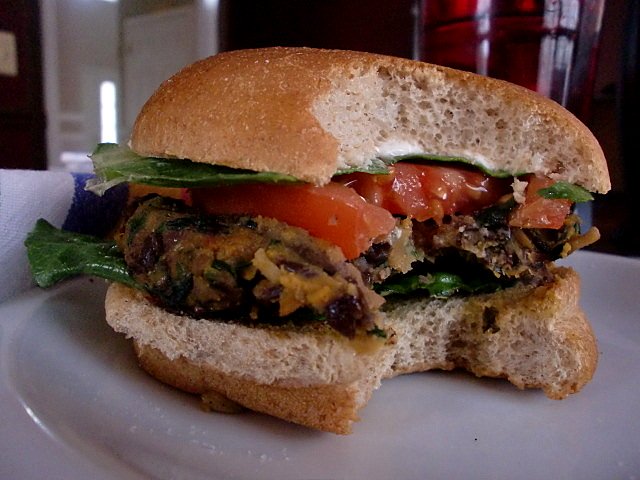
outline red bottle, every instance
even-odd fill
[[[474,72],[510,81],[537,91],[561,103],[583,119],[587,117],[593,89],[598,41],[605,0],[423,0],[421,4],[418,55],[421,60]]]

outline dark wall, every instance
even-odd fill
[[[220,50],[229,50],[273,46],[300,46],[359,50],[408,57],[412,56],[413,17],[412,12],[413,0],[370,0],[366,1],[322,0],[293,1],[288,0],[220,0]]]
[[[46,168],[45,119],[43,99],[42,67],[40,37],[39,10],[37,0],[0,0],[0,31],[13,33],[16,40],[18,63],[17,75],[0,74],[0,168],[19,168],[42,169]]]

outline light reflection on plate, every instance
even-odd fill
[[[80,279],[45,292],[36,290],[0,306],[0,478],[9,478],[87,478],[259,478],[263,479],[344,478],[517,478],[632,478],[640,472],[640,288],[640,261],[580,251],[568,260],[583,276],[583,303],[599,339],[600,361],[594,380],[579,394],[562,401],[548,400],[540,391],[521,391],[500,380],[477,379],[462,372],[428,372],[385,381],[364,410],[352,436],[343,437],[308,430],[257,414],[221,415],[202,412],[196,399],[158,383],[138,369],[128,343],[103,322],[103,282]]]

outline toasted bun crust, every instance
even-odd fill
[[[226,374],[208,363],[197,363],[188,361],[183,356],[171,361],[161,350],[149,346],[136,344],[135,350],[142,368],[159,380],[185,391],[206,396],[212,393],[219,394],[251,410],[272,415],[297,424],[316,429],[339,434],[350,434],[353,422],[358,420],[357,412],[367,403],[372,393],[380,384],[381,377],[378,370],[373,369],[372,374],[344,384],[328,384],[303,387],[289,387],[261,384],[244,377]]]
[[[598,361],[595,337],[578,304],[579,279],[574,270],[559,268],[554,282],[538,288],[520,286],[492,294],[446,300],[422,300],[389,303],[385,309],[385,328],[394,333],[385,345],[365,354],[335,335],[282,331],[191,319],[167,313],[147,302],[139,292],[117,284],[111,285],[106,298],[107,321],[115,330],[133,338],[141,366],[158,379],[188,392],[204,394],[219,393],[248,408],[313,428],[342,434],[350,432],[358,413],[383,379],[400,374],[435,369],[465,368],[477,375],[506,378],[520,388],[541,388],[551,398],[562,398],[581,389],[592,377]]]
[[[610,187],[607,164],[597,140],[583,124],[559,105],[522,87],[486,77],[411,60],[357,52],[300,48],[271,48],[226,52],[194,63],[163,83],[142,109],[135,123],[130,144],[132,149],[143,155],[184,158],[194,161],[262,171],[285,173],[316,184],[325,184],[340,168],[365,167],[376,157],[424,153],[465,158],[486,168],[505,171],[511,174],[538,173],[581,185],[591,191],[606,192]]]

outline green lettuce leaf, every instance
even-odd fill
[[[294,177],[277,173],[265,172],[257,172],[192,162],[188,160],[147,157],[140,156],[126,147],[115,144],[99,144],[91,156],[96,177],[88,182],[86,189],[100,195],[110,188],[121,183],[128,182],[163,187],[195,187],[225,185],[256,182],[287,183],[299,182]]]
[[[127,147],[114,144],[104,143],[97,146],[91,157],[94,166],[95,178],[87,182],[87,189],[99,195],[117,184],[129,182],[162,187],[182,187],[186,188],[263,182],[274,183],[296,183],[300,181],[292,176],[270,172],[258,172],[193,162],[189,160],[140,156]],[[512,176],[506,171],[489,169],[474,161],[463,157],[423,154],[413,154],[390,157],[375,158],[366,168],[346,168],[338,171],[337,175],[359,172],[374,174],[384,174],[389,172],[389,167],[399,161],[460,163],[472,166],[493,177],[506,178]],[[568,199],[576,203],[593,200],[591,194],[583,188],[566,182],[558,182],[539,191],[541,197],[554,199],[559,198]]]
[[[109,188],[121,183],[129,182],[162,187],[197,187],[259,182],[280,183],[295,183],[299,181],[292,176],[270,172],[258,172],[193,162],[182,159],[140,156],[125,146],[107,143],[98,145],[91,156],[96,177],[87,183],[87,189],[101,196]],[[503,171],[486,169],[481,165],[468,159],[457,157],[423,154],[375,158],[366,168],[346,168],[338,171],[337,175],[359,172],[378,174],[388,173],[390,165],[402,161],[424,162],[428,161],[465,163],[476,167],[489,175],[499,177],[506,177],[510,175]]]
[[[538,194],[544,198],[551,199],[567,199],[575,203],[586,202],[593,200],[591,193],[582,187],[567,182],[559,181],[548,187],[538,190]]]
[[[392,277],[381,284],[376,286],[375,289],[381,296],[404,295],[408,295],[417,292],[423,292],[434,298],[448,298],[457,294],[472,294],[495,291],[501,287],[497,282],[493,282],[478,278],[474,279],[464,279],[459,275],[453,273],[441,272],[436,272],[424,275],[418,274],[412,274],[400,275]]]
[[[123,256],[113,241],[101,240],[91,236],[60,230],[41,218],[36,223],[33,230],[28,234],[25,243],[27,254],[33,277],[40,287],[46,288],[70,277],[86,274],[134,287],[140,288],[129,274]]]

